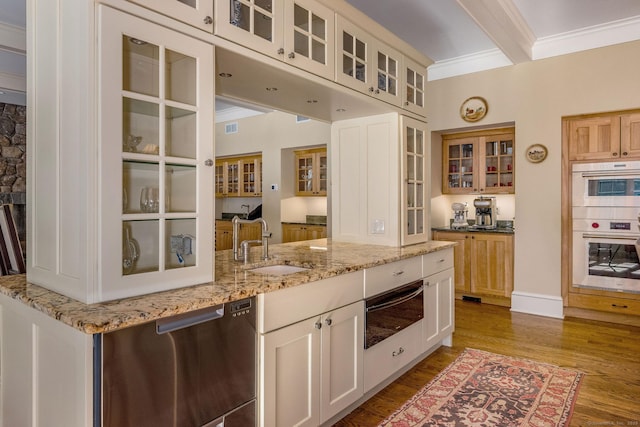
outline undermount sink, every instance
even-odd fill
[[[300,272],[310,270],[309,268],[300,267],[288,265],[271,265],[267,266],[259,267],[256,268],[248,269],[248,271],[256,273],[266,274],[273,275],[286,275]]]

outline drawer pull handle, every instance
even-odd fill
[[[629,307],[626,305],[624,305],[612,304],[612,307],[617,308],[621,308],[625,309]]]
[[[401,355],[405,351],[403,347],[400,347],[397,351],[393,351],[392,353],[392,357],[395,357]]]
[[[394,276],[399,276],[405,273],[404,272],[404,271],[401,270],[401,271],[394,272],[393,275]]]
[[[436,262],[441,263],[445,262],[445,259],[441,259]]]

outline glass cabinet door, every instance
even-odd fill
[[[514,176],[514,157],[513,153],[514,145],[514,141],[513,134],[488,135],[483,141],[484,149],[483,165],[482,166],[485,178],[483,188],[486,193],[494,193],[513,192]]]
[[[406,75],[405,87],[403,105],[407,110],[423,115],[425,114],[425,93],[426,67],[422,67],[406,58],[404,58]]]
[[[133,2],[188,24],[202,29],[209,32],[213,32],[213,4],[214,0],[128,0]]]
[[[442,192],[449,193],[464,193],[473,191],[477,191],[478,186],[476,182],[474,171],[476,152],[476,138],[470,138],[466,139],[458,139],[445,143],[444,148],[445,152],[444,175],[444,181],[445,187]]]
[[[211,222],[213,182],[213,82],[207,71],[213,68],[213,47],[141,20],[104,7],[102,11],[101,54],[101,69],[106,78],[101,80],[102,104],[101,171],[103,248],[107,254],[103,273],[110,281],[108,285],[116,288],[118,282],[129,284],[113,291],[114,295],[136,294],[135,285],[164,288],[184,286],[191,281],[185,267],[192,273],[191,282],[212,280],[211,242],[213,238]],[[122,254],[115,260],[114,253]]]
[[[426,147],[426,135],[424,123],[402,116],[403,146],[402,172],[403,176],[402,197],[402,245],[410,244],[428,240],[428,231],[427,220],[429,207],[427,205],[428,201],[426,197],[428,170]]]

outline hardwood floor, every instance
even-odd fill
[[[582,371],[586,374],[582,381],[570,426],[640,426],[640,328],[636,327],[572,318],[562,320],[511,312],[508,308],[456,300],[456,324],[452,348],[441,347],[411,370],[370,399],[336,424],[340,427],[351,426],[375,426],[402,404],[456,358],[467,347],[549,363]]]

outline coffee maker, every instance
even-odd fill
[[[467,217],[467,203],[462,203],[456,202],[451,205],[451,209],[453,210],[453,220],[451,224],[451,228],[455,229],[467,227],[468,226]]]
[[[482,196],[475,199],[473,203],[476,210],[476,219],[475,226],[476,228],[491,229],[496,228],[496,216],[497,214],[496,201],[495,197],[486,197]]]

